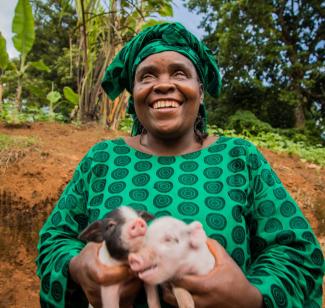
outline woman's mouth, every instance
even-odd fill
[[[146,277],[151,275],[152,274],[157,270],[158,266],[157,264],[154,264],[150,266],[141,271],[138,272],[138,277],[141,279],[146,279]]]
[[[150,106],[154,109],[174,108],[176,108],[180,107],[181,103],[177,101],[173,100],[157,100]]]

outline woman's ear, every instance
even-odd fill
[[[203,104],[204,98],[204,90],[203,85],[204,84],[200,83],[200,88],[199,86],[200,90],[200,104]]]

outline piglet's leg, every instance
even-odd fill
[[[191,295],[188,291],[182,288],[176,287],[172,285],[172,291],[177,301],[178,305],[179,308],[195,308],[195,304]]]
[[[102,308],[119,308],[119,297],[120,285],[118,284],[109,286],[106,287],[102,286],[101,289],[102,304]]]
[[[146,284],[144,285],[147,297],[147,300],[149,308],[160,308],[160,304],[159,297],[157,289],[157,287],[153,285],[148,285]]]

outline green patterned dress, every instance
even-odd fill
[[[38,274],[41,279],[41,289],[40,293],[42,307],[87,307],[84,295],[69,278],[68,269],[69,260],[80,252],[85,245],[75,237],[90,223],[105,216],[108,212],[120,205],[127,205],[137,209],[145,209],[157,216],[171,215],[187,222],[198,220],[202,223],[209,237],[216,239],[222,245],[241,268],[250,282],[259,289],[263,295],[265,307],[321,307],[322,289],[322,279],[324,271],[324,261],[322,252],[309,224],[268,163],[255,146],[244,140],[236,138],[220,137],[216,142],[199,151],[179,156],[156,156],[140,152],[131,147],[122,139],[101,142],[93,146],[78,166],[73,176],[40,233],[38,264]]]

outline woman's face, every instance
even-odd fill
[[[148,57],[140,63],[136,70],[133,91],[133,96],[135,103],[135,110],[139,120],[149,133],[157,137],[164,138],[178,138],[194,132],[194,124],[197,117],[202,94],[202,90],[199,81],[195,67],[189,59],[179,53],[171,51],[159,52]]]

